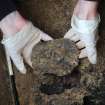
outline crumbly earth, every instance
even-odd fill
[[[65,61],[67,61],[67,65],[66,67],[66,63],[61,64],[60,63],[58,68],[56,68],[57,64],[56,63],[60,60],[56,58],[59,58],[62,59],[62,54],[65,55],[64,51],[65,47],[62,51],[62,48],[58,48],[59,44],[64,47],[63,45],[64,41],[60,39],[55,41],[56,42],[41,43],[36,46],[33,50],[32,59],[34,67],[34,70],[33,70],[27,66],[28,70],[27,74],[23,75],[16,71],[16,68],[14,67],[15,74],[16,80],[16,85],[19,93],[19,97],[21,105],[105,105],[104,96],[105,98],[105,44],[105,11],[104,13],[105,7],[105,1],[103,0],[100,6],[99,11],[101,14],[101,20],[102,20],[99,27],[99,34],[100,38],[97,44],[98,58],[98,60],[97,65],[91,65],[88,61],[87,59],[82,60],[78,68],[81,73],[81,79],[79,80],[80,84],[77,86],[70,89],[67,89],[62,93],[58,95],[53,95],[49,96],[42,93],[41,93],[39,89],[41,82],[49,82],[49,79],[53,79],[50,77],[43,76],[43,73],[49,72],[52,73],[62,76],[71,72],[73,69],[78,63],[77,56],[78,50],[75,49],[75,53],[70,53],[74,59],[70,57],[70,55],[69,54],[65,56]],[[70,20],[76,0],[18,0],[17,4],[21,12],[26,18],[31,20],[35,25],[55,38],[59,38],[63,37],[65,33],[70,27]],[[5,57],[3,49],[0,44],[0,47],[0,79],[0,105],[14,105],[12,101],[11,95],[12,93],[10,88],[9,79]],[[55,58],[53,59],[51,57],[52,62],[50,63],[48,58],[46,58],[50,56],[45,53],[50,54],[51,50],[54,50],[53,54],[57,56],[53,55]],[[70,67],[70,72],[67,68],[65,71],[64,69],[69,67],[68,64],[74,62],[75,60],[75,63],[71,66]],[[44,65],[44,69],[43,69],[42,65],[46,63],[46,69]],[[54,68],[50,68],[53,66],[50,64],[53,63]],[[45,62],[45,60],[48,60],[48,63]],[[70,62],[69,62],[68,58],[70,58]],[[74,79],[77,79],[76,75]],[[52,61],[54,60],[55,59],[55,63]],[[43,46],[47,46],[45,47],[43,49]],[[36,58],[40,60],[35,60]],[[63,69],[60,69],[60,65],[61,67]],[[76,46],[73,44],[72,42],[73,46]],[[48,45],[53,45],[51,46]]]

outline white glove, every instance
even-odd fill
[[[4,44],[6,49],[7,49],[9,55],[12,60],[19,71],[24,74],[26,73],[26,69],[24,65],[23,58],[32,68],[31,56],[32,50],[35,45],[41,40],[47,41],[52,40],[52,38],[40,30],[34,26],[33,25],[31,22],[28,22],[19,32],[14,35],[9,36],[7,35],[9,37],[3,37],[2,44]]]
[[[98,39],[98,34],[97,36],[98,32],[98,25],[100,21],[100,17],[99,14],[96,18],[95,16],[95,19],[91,20],[83,20],[75,16],[73,16],[71,22],[71,26],[72,28],[68,31],[64,37],[65,38],[69,39],[75,42],[77,42],[76,44],[79,49],[81,49],[81,54],[80,52],[79,58],[81,58],[88,57],[89,61],[93,64],[96,64],[97,60],[97,54],[96,47],[96,43]],[[85,49],[82,49],[83,48]]]

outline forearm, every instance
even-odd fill
[[[88,20],[93,19],[94,19],[95,16],[96,18],[97,12],[98,2],[96,1],[92,1],[88,0],[90,1],[84,0],[79,0],[77,3],[77,4],[74,10],[74,15],[78,16],[80,18]]]
[[[13,35],[17,32],[21,30],[24,25],[25,27],[25,25],[27,22],[28,21],[24,19],[17,10],[15,11],[14,11],[10,13],[6,16],[0,21],[0,27],[3,33],[3,35]]]

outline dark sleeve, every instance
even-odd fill
[[[0,0],[0,20],[1,20],[7,15],[16,10],[16,6],[14,2],[12,1],[14,0]]]

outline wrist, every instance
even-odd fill
[[[6,34],[11,35],[12,35],[16,33],[22,29],[22,27],[24,27],[26,25],[27,21],[20,15],[18,11],[15,11],[13,12],[8,15],[3,19],[2,19],[0,23],[0,27],[3,33],[3,35],[8,35]]]

